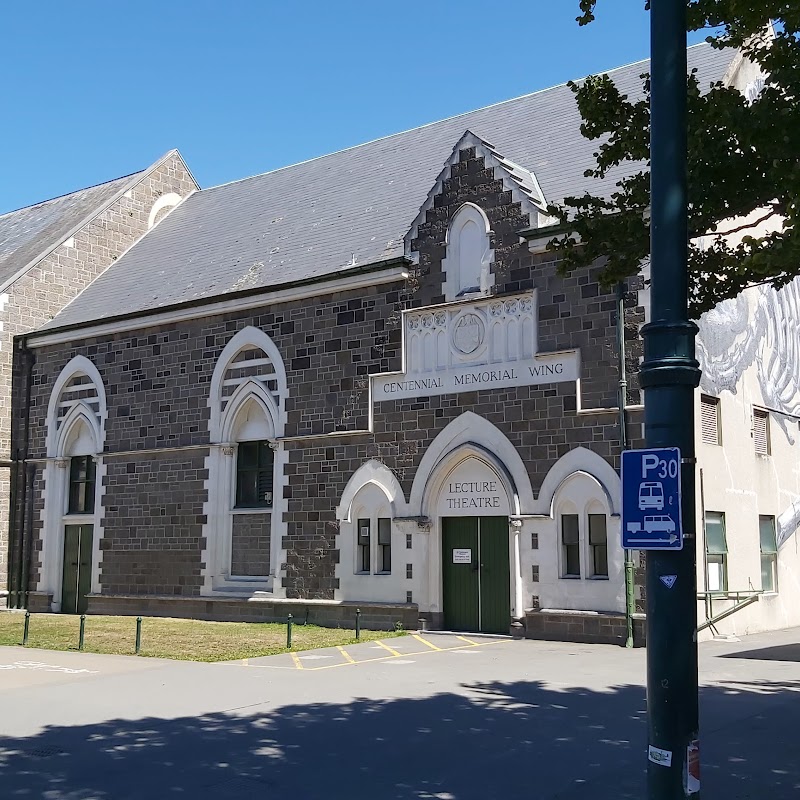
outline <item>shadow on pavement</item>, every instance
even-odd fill
[[[782,645],[743,651],[737,651],[719,656],[725,658],[748,659],[776,661],[800,662],[800,643]]]
[[[76,727],[52,727],[30,738],[0,738],[0,794],[4,798],[46,798],[50,800],[115,800],[183,798],[220,800],[283,797],[294,800],[420,798],[467,800],[474,798],[542,798],[607,800],[644,797],[646,731],[644,690],[637,686],[621,686],[606,692],[559,689],[536,682],[464,685],[464,694],[443,693],[417,699],[359,699],[346,704],[287,705],[265,714],[221,713],[194,718],[121,720]],[[797,797],[800,770],[796,721],[800,708],[800,681],[792,683],[732,684],[703,689],[703,793],[706,797],[786,799]]]

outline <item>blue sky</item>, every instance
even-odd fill
[[[202,187],[252,175],[637,60],[648,56],[649,32],[643,0],[600,0],[597,21],[582,29],[575,23],[579,0],[459,0],[293,0],[130,0],[124,3],[105,0],[40,0],[4,4],[0,46],[0,120],[0,213],[142,169],[173,147],[179,148]]]

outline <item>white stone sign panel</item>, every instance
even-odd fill
[[[404,312],[403,322],[404,372],[373,376],[372,382],[372,402],[463,392],[489,388],[498,389],[520,386],[578,381],[580,370],[578,350],[553,353],[537,353],[536,330],[537,326],[535,293],[528,293],[512,297],[455,303],[434,308]]]

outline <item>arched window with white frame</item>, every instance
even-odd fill
[[[71,360],[59,375],[52,391],[48,407],[46,440],[47,458],[44,476],[44,507],[42,513],[42,549],[38,590],[50,595],[53,610],[68,613],[84,613],[88,606],[88,596],[100,590],[100,540],[102,536],[102,499],[105,467],[102,457],[105,436],[106,398],[102,379],[95,365],[87,358],[79,356]]]
[[[554,512],[557,530],[559,577],[563,579],[590,579],[607,580],[609,576],[609,543],[608,539],[610,504],[602,485],[592,476],[583,472],[576,472],[566,478],[556,492],[554,499]]]
[[[285,422],[286,378],[282,360],[272,340],[260,329],[249,327],[236,334],[225,347],[214,370],[209,392],[211,449],[207,462],[209,473],[205,531],[206,540],[204,593],[239,591],[275,591],[283,527],[282,475],[285,454],[278,441],[283,434]]]
[[[491,230],[488,218],[479,206],[469,202],[462,205],[456,212],[448,228],[446,239],[446,256],[442,263],[442,268],[445,274],[443,288],[446,301],[450,301],[477,295],[487,295],[494,282],[491,267],[494,252],[491,248]]]

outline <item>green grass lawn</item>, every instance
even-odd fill
[[[141,656],[202,661],[220,661],[276,654],[286,652],[286,625],[278,623],[211,622],[172,618],[145,617],[142,624]],[[131,655],[135,652],[136,618],[128,617],[86,615],[84,651],[99,653]],[[55,650],[78,650],[79,616],[57,614],[32,614],[30,619],[28,647]],[[354,631],[295,624],[293,628],[292,651],[351,644],[356,641]],[[21,645],[23,636],[24,613],[1,612],[0,617],[0,645]],[[397,636],[403,632],[369,631],[361,630],[361,640],[366,641]]]

